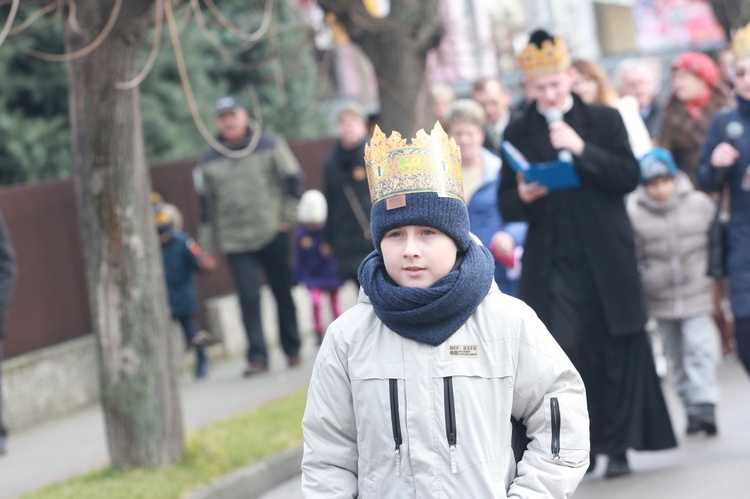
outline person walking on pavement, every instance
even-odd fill
[[[686,174],[678,170],[670,152],[657,146],[640,160],[642,183],[627,200],[628,213],[634,228],[637,254],[650,317],[656,318],[657,326],[666,344],[674,384],[687,415],[687,435],[703,432],[710,436],[717,434],[715,408],[719,400],[719,388],[717,373],[720,351],[719,333],[713,318],[713,283],[706,273],[708,258],[707,232],[715,211],[715,205],[708,195],[695,189]]]
[[[303,189],[303,180],[299,164],[284,140],[267,133],[262,133],[254,150],[240,158],[228,157],[213,149],[209,150],[202,158],[196,172],[198,189],[205,203],[205,220],[209,228],[211,237],[206,239],[206,248],[211,248],[215,241],[225,254],[238,293],[248,345],[247,356],[248,365],[242,375],[251,376],[268,371],[268,353],[261,320],[260,294],[261,282],[259,267],[262,266],[276,301],[281,346],[291,367],[299,365],[300,342],[295,305],[291,292],[291,232],[296,222],[296,208]],[[218,100],[215,106],[215,119],[221,143],[227,148],[238,151],[247,148],[255,131],[251,129],[249,112],[233,97],[225,97]]]
[[[725,189],[729,196],[728,249],[726,263],[729,286],[729,298],[734,319],[734,335],[740,359],[748,373],[750,373],[750,23],[734,35],[732,42],[735,59],[732,70],[737,108],[718,113],[711,121],[701,150],[697,173],[699,184],[708,191],[713,192]]]
[[[6,453],[6,445],[7,429],[4,424],[3,415],[2,370],[2,360],[3,356],[2,345],[3,340],[7,332],[7,314],[10,307],[12,297],[15,286],[17,271],[16,258],[8,229],[2,216],[0,213],[0,457]]]
[[[522,71],[536,101],[522,118],[510,124],[504,137],[532,163],[555,161],[565,150],[580,181],[579,187],[551,191],[539,183],[527,183],[511,169],[503,169],[500,185],[499,206],[504,219],[510,221],[528,221],[529,227],[522,262],[519,297],[533,308],[580,372],[586,386],[591,425],[592,470],[597,454],[609,456],[605,477],[616,477],[630,472],[626,453],[627,449],[656,450],[676,447],[676,441],[645,330],[647,316],[637,264],[632,230],[623,198],[639,184],[640,170],[630,146],[623,120],[615,108],[581,102],[571,91],[575,76],[564,40],[537,29],[520,57]]]
[[[198,292],[195,274],[202,270],[213,270],[216,264],[213,256],[203,252],[194,239],[182,231],[181,223],[177,222],[183,218],[176,206],[162,202],[154,205],[154,221],[161,246],[162,258],[169,305],[172,319],[180,323],[187,348],[194,350],[196,356],[194,373],[197,380],[207,376],[210,362],[206,352],[209,336],[207,332],[200,330],[196,320],[198,309]]]
[[[361,262],[373,249],[369,226],[369,218],[371,206],[364,163],[364,148],[369,136],[367,115],[361,105],[355,102],[348,102],[338,111],[338,139],[326,156],[324,168],[324,192],[328,208],[328,218],[325,230],[325,244],[321,249],[324,255],[333,256],[338,261],[339,275],[342,281],[352,280],[359,285],[357,271]]]
[[[570,497],[585,474],[589,457],[588,421],[585,389],[579,374],[533,311],[522,302],[499,291],[494,279],[494,258],[470,232],[468,212],[464,202],[459,149],[437,123],[429,136],[422,129],[408,146],[396,131],[388,139],[376,128],[365,159],[373,195],[371,227],[375,249],[359,267],[362,289],[358,303],[330,325],[314,365],[303,421],[302,493],[305,498],[433,498]],[[518,465],[513,457],[511,417],[525,421],[530,442]]]

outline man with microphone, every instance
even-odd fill
[[[608,456],[605,477],[613,477],[630,473],[626,450],[660,450],[676,446],[676,441],[655,369],[650,345],[645,329],[647,315],[638,271],[632,231],[623,198],[640,183],[639,165],[631,150],[625,126],[617,110],[599,105],[587,105],[570,92],[575,78],[564,40],[539,29],[534,32],[519,59],[526,84],[536,98],[524,116],[507,127],[504,138],[526,157],[531,165],[559,160],[571,162],[580,180],[579,187],[551,190],[538,183],[528,183],[511,169],[503,169],[498,198],[503,219],[529,222],[520,283],[520,297],[534,309],[580,372],[586,386],[591,425],[591,470],[595,467],[596,454]]]

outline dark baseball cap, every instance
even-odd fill
[[[236,109],[240,109],[244,107],[236,98],[229,96],[218,99],[216,102],[214,112],[215,116],[218,116],[222,114]]]

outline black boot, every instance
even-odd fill
[[[613,456],[609,456],[607,467],[605,473],[605,478],[612,478],[622,476],[630,473],[631,472],[627,458],[626,453],[621,455]]]
[[[708,436],[715,436],[717,433],[717,427],[715,413],[715,406],[712,404],[697,404],[692,408],[691,412],[688,416],[688,423],[686,431],[687,435],[694,435],[702,431]]]

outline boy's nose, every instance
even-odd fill
[[[410,258],[419,255],[419,249],[417,239],[412,237],[407,237],[405,242],[403,254],[404,258]]]

